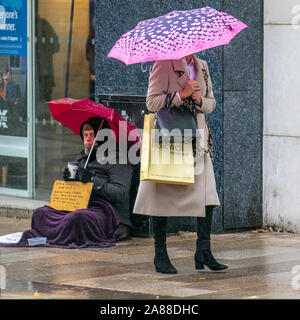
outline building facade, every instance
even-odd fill
[[[145,96],[147,91],[148,78],[152,63],[147,63],[127,66],[117,60],[107,58],[107,54],[116,41],[122,34],[131,29],[141,20],[162,15],[173,10],[184,10],[206,6],[210,6],[220,11],[224,11],[233,15],[249,26],[232,40],[228,46],[216,47],[196,55],[207,61],[212,79],[214,92],[217,103],[215,111],[207,117],[208,121],[213,133],[215,162],[214,163],[218,192],[221,203],[221,207],[215,210],[213,227],[215,232],[222,232],[262,227],[262,127],[263,105],[263,1],[255,0],[248,2],[237,0],[224,0],[206,1],[192,0],[188,2],[163,0],[159,1],[115,1],[108,3],[100,1],[96,3],[96,48],[95,56],[96,62],[96,89],[95,96],[102,98],[104,94],[112,96],[117,100],[122,100],[122,96]],[[189,228],[195,224],[194,219],[182,219],[180,225]],[[136,106],[136,111],[131,120],[141,113],[141,107]]]
[[[221,203],[214,216],[213,228],[216,233],[260,228],[264,225],[281,223],[299,231],[300,223],[297,213],[299,179],[294,174],[297,168],[299,130],[297,124],[299,117],[297,109],[297,69],[294,65],[299,50],[297,42],[300,10],[295,1],[265,0],[193,0],[189,1],[169,0],[150,1],[130,0],[44,0],[7,2],[0,0],[0,19],[6,30],[0,30],[0,39],[12,39],[10,43],[2,42],[0,53],[0,82],[2,73],[4,84],[14,81],[16,97],[11,101],[0,100],[0,195],[48,201],[54,181],[61,178],[61,171],[81,148],[80,138],[52,119],[47,102],[64,97],[89,98],[115,108],[126,118],[142,127],[149,73],[153,63],[126,66],[121,62],[107,57],[109,50],[121,35],[134,27],[140,21],[164,14],[173,10],[184,10],[206,6],[232,14],[248,25],[229,45],[208,50],[196,55],[208,62],[217,104],[216,110],[207,118],[213,133],[217,188]],[[196,222],[192,219],[184,218],[176,222],[186,229],[191,230]],[[135,221],[147,229],[148,221]],[[26,24],[17,24],[21,17]],[[28,40],[24,42],[24,29]]]

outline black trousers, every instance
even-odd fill
[[[197,235],[196,246],[196,250],[211,250],[210,243],[211,228],[212,222],[213,210],[213,206],[206,206],[206,216],[202,218],[203,217],[197,217]]]
[[[211,229],[213,210],[213,206],[206,206],[206,217],[197,217],[197,233],[196,250],[206,249],[210,251],[210,241]],[[155,244],[155,248],[158,249],[165,250],[166,248],[167,221],[167,217],[159,217],[153,216],[153,231]]]

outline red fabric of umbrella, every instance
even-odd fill
[[[126,120],[117,112],[113,109],[94,102],[88,99],[79,100],[71,98],[64,98],[55,100],[48,102],[49,107],[53,118],[80,136],[80,130],[82,123],[93,117],[101,117],[107,120],[115,135],[117,143],[126,137],[129,146],[141,140],[138,133],[137,127]],[[128,137],[129,133],[131,137],[129,142]]]

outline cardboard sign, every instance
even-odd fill
[[[57,180],[54,184],[51,195],[49,206],[57,210],[70,211],[74,211],[78,209],[85,209],[87,208],[90,197],[92,191],[93,183],[89,182],[90,183],[84,183],[73,181],[65,181]]]

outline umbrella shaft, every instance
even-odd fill
[[[98,133],[100,131],[104,121],[104,119],[103,119],[100,125],[96,135],[95,134],[95,138],[93,142],[92,146],[88,155],[88,157],[84,166],[84,170],[86,169],[89,159],[95,144]]]

